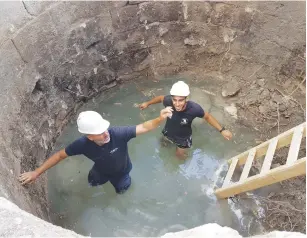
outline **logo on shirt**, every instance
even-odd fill
[[[186,125],[188,123],[188,119],[186,118],[182,118],[180,124],[182,125]]]
[[[112,154],[118,150],[118,148],[113,149],[111,152],[110,150],[110,154]]]

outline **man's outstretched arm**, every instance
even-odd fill
[[[68,156],[63,148],[62,150],[59,151],[46,160],[41,166],[33,171],[27,172],[24,173],[19,176],[19,180],[21,183],[23,185],[34,182],[39,176],[47,170],[52,167],[58,163],[62,160],[68,157]]]
[[[164,96],[162,95],[160,96],[158,96],[154,98],[149,101],[143,103],[139,105],[139,108],[142,110],[146,108],[150,105],[160,103],[162,103],[164,99]]]
[[[171,107],[167,107],[163,109],[162,109],[160,113],[160,116],[156,118],[145,122],[136,126],[136,135],[138,135],[146,133],[158,127],[162,121],[164,121],[167,117],[171,117],[172,115],[172,111],[173,111]]]
[[[204,116],[204,118],[210,125],[214,127],[219,131],[221,131],[221,133],[225,139],[230,140],[232,138],[232,134],[229,130],[225,130],[219,123],[212,115],[206,112]],[[224,130],[222,130],[223,128]]]

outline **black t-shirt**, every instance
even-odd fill
[[[163,104],[166,108],[168,106],[172,106],[173,110],[173,114],[171,118],[167,118],[166,125],[165,123],[164,131],[168,137],[178,139],[185,139],[191,136],[192,134],[192,130],[191,126],[192,122],[196,117],[203,118],[205,114],[205,113],[202,107],[198,104],[192,101],[188,101],[185,110],[180,112],[176,111],[173,105],[171,95],[168,95],[164,97]]]
[[[123,126],[121,127],[113,127],[108,130],[110,135],[110,141],[102,146],[97,145],[96,143],[90,140],[85,136],[82,137],[76,140],[65,148],[66,154],[70,156],[82,154],[92,160],[99,169],[100,172],[105,175],[113,175],[111,176],[127,173],[130,168],[131,170],[131,163],[130,158],[128,152],[128,146],[127,144],[129,140],[136,137],[136,126]]]

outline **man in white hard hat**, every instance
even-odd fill
[[[171,116],[173,111],[171,107],[168,107],[160,111],[160,116],[155,119],[145,122],[136,126],[127,126],[113,127],[109,128],[110,122],[104,120],[100,114],[94,111],[89,111],[81,112],[78,117],[77,122],[79,132],[85,135],[76,140],[65,148],[56,153],[43,163],[40,167],[33,171],[24,173],[20,175],[19,180],[23,185],[34,182],[40,175],[50,168],[69,156],[83,154],[94,162],[94,165],[90,171],[88,177],[88,181],[91,186],[101,185],[109,181],[112,183],[117,193],[122,193],[130,187],[131,179],[129,174],[132,168],[131,161],[128,152],[128,147],[127,143],[133,138],[137,136],[148,132],[156,128],[162,121]]]
[[[143,103],[139,105],[140,109],[142,110],[146,108],[152,104],[163,103],[164,106],[167,107],[171,106],[174,111],[172,117],[167,119],[165,126],[162,132],[165,138],[173,143],[177,146],[176,151],[176,155],[180,158],[184,158],[186,149],[192,147],[192,130],[191,126],[192,122],[196,117],[203,118],[211,125],[217,129],[222,135],[225,139],[230,140],[232,137],[232,133],[221,126],[215,118],[207,112],[205,113],[202,107],[198,104],[192,101],[188,101],[187,98],[190,93],[189,86],[182,81],[177,81],[172,87],[170,91],[170,95],[164,96],[158,96],[149,101]]]

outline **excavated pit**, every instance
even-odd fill
[[[75,156],[63,161],[61,165],[50,169],[47,176],[48,180],[48,197],[51,204],[50,211],[54,223],[84,236],[95,236],[119,237],[124,236],[141,237],[157,237],[169,232],[174,232],[193,228],[204,224],[215,223],[235,229],[244,236],[262,233],[262,227],[258,218],[253,215],[252,210],[258,210],[258,204],[252,199],[245,204],[235,204],[230,201],[217,199],[213,192],[216,187],[221,186],[221,181],[227,171],[227,157],[242,152],[255,141],[252,131],[235,124],[235,119],[230,116],[225,109],[229,106],[222,96],[203,93],[214,86],[208,86],[201,81],[197,82],[175,77],[163,80],[158,83],[149,80],[129,82],[111,90],[83,105],[78,111],[91,110],[97,111],[111,122],[111,126],[136,125],[156,117],[164,105],[153,105],[142,111],[136,106],[141,102],[157,95],[165,95],[169,93],[169,89],[176,80],[184,80],[189,84],[191,93],[189,99],[197,102],[235,135],[235,139],[231,141],[225,140],[215,129],[204,123],[202,119],[195,119],[192,126],[193,132],[193,145],[189,152],[186,161],[181,161],[176,157],[174,146],[161,140],[161,132],[163,125],[151,132],[137,137],[129,142],[129,153],[133,167],[131,172],[132,184],[128,191],[122,195],[118,195],[110,183],[93,188],[88,185],[87,176],[94,163],[83,156]],[[76,129],[76,121],[74,117],[56,141],[54,152],[60,150],[79,137],[80,133]]]
[[[249,129],[258,137],[253,146],[259,141],[263,141],[305,121],[305,2],[165,2],[123,2],[5,2],[0,4],[0,72],[1,84],[0,103],[2,110],[0,114],[0,195],[12,201],[25,210],[35,215],[50,221],[49,204],[47,197],[46,177],[42,175],[36,183],[27,187],[21,187],[17,180],[18,175],[22,172],[35,169],[50,155],[57,137],[61,134],[63,128],[75,115],[80,106],[99,95],[103,95],[105,90],[115,87],[119,84],[124,85],[127,81],[150,80],[158,83],[169,76],[183,77],[196,82],[201,81],[208,86],[210,92],[220,95],[225,92],[227,104],[236,106],[238,110],[236,123]],[[302,184],[294,183],[294,187],[306,194]],[[305,225],[293,227],[293,230],[304,231]],[[284,95],[291,95],[293,100],[285,100]]]

